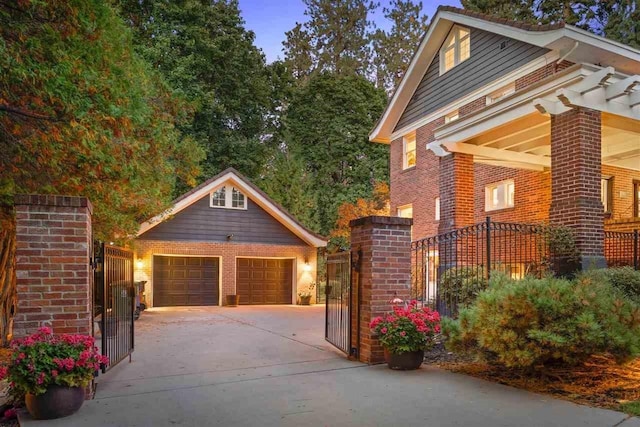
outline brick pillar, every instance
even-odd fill
[[[604,215],[601,200],[601,112],[583,108],[576,108],[562,114],[551,116],[551,161],[552,197],[549,215],[551,224],[563,224],[573,229],[578,249],[582,256],[581,263],[582,269],[607,266],[604,256]]]
[[[440,158],[439,177],[439,184],[440,206],[441,210],[439,226],[439,233],[443,233],[475,223],[474,222],[474,172],[473,155],[458,153],[453,153]]]
[[[91,221],[92,207],[87,198],[79,197],[32,195],[17,195],[15,200],[17,236],[16,266],[17,278],[17,309],[14,321],[14,337],[28,336],[42,326],[51,326],[56,333],[91,334],[91,312],[92,304],[90,256],[92,237]]]
[[[358,280],[352,284],[354,297],[356,304],[352,308],[352,317],[355,321],[353,326],[357,328],[359,314],[359,329],[352,336],[352,347],[356,347],[359,334],[359,361],[366,363],[379,363],[384,361],[383,350],[377,339],[373,335],[369,327],[370,320],[375,317],[387,312],[391,309],[389,302],[395,297],[408,300],[410,293],[411,258],[410,248],[412,220],[407,218],[371,216],[351,221],[351,254],[360,254]]]

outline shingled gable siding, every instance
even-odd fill
[[[547,53],[548,49],[542,48],[479,29],[471,28],[471,57],[441,76],[439,74],[439,55],[436,55],[399,121],[395,130],[400,129],[418,120],[428,114],[499,78],[503,75],[519,68]],[[501,42],[506,42],[506,47],[501,49]]]
[[[139,240],[225,242],[230,241],[226,236],[233,235],[231,241],[235,243],[253,243],[303,246],[307,244],[296,236],[268,213],[251,200],[247,198],[247,210],[235,209],[213,208],[209,206],[209,197],[206,196],[178,213],[172,218],[165,221],[139,236]]]

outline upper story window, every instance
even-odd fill
[[[459,110],[455,110],[445,115],[444,120],[445,118],[445,124],[456,120],[459,119]]]
[[[245,209],[247,208],[245,195],[231,185],[226,185],[219,188],[210,194],[210,207],[235,209]]]
[[[413,218],[413,211],[412,204],[407,204],[409,205],[404,205],[397,208],[397,215],[398,217],[409,218]]]
[[[601,199],[604,209],[604,214],[609,214],[612,212],[612,208],[613,202],[612,204],[613,189],[612,187],[613,181],[612,177],[601,177]]]
[[[470,57],[470,29],[454,25],[440,51],[440,75],[442,75]]]
[[[493,92],[486,97],[486,104],[489,105],[494,103],[514,93],[515,93],[515,82],[513,82],[508,85],[501,88]]]
[[[438,221],[440,220],[440,199],[441,198],[437,197],[435,199],[435,220]]]
[[[414,131],[413,133],[406,135],[403,139],[403,169],[407,169],[416,166],[416,135]]]
[[[496,183],[490,184],[485,187],[485,211],[489,211],[509,208],[514,206],[515,192],[514,180],[506,180]]]

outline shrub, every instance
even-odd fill
[[[509,367],[532,368],[555,364],[577,365],[593,354],[609,353],[621,362],[640,354],[640,307],[621,295],[606,281],[583,276],[571,281],[549,277],[538,279],[529,277],[519,281],[512,280],[502,275],[495,275],[491,280],[489,288],[480,294],[473,305],[460,311],[458,320],[443,320],[442,325],[448,348],[454,351],[469,351],[488,361]]]
[[[460,267],[455,267],[445,271],[442,277],[438,290],[444,301],[449,301],[457,303],[462,307],[466,307],[472,304],[480,292],[487,288],[488,283],[485,277],[485,273],[483,267],[462,266]]]
[[[582,274],[582,277],[597,280],[604,280],[609,282],[616,289],[635,302],[640,304],[640,271],[636,271],[631,267],[618,267],[614,268],[592,270]]]

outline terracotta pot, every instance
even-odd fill
[[[235,307],[239,305],[240,296],[238,295],[227,295],[226,298],[226,305],[230,307]]]
[[[310,305],[311,296],[310,295],[308,296],[300,296],[300,305]]]
[[[55,385],[51,385],[44,394],[38,395],[27,393],[25,397],[26,408],[34,419],[42,420],[60,418],[68,416],[76,412],[82,405],[85,399],[85,392],[84,387],[67,387]]]
[[[385,348],[385,359],[390,369],[403,370],[413,370],[417,369],[422,365],[424,358],[424,350],[403,353],[401,354],[397,354],[389,352]]]

